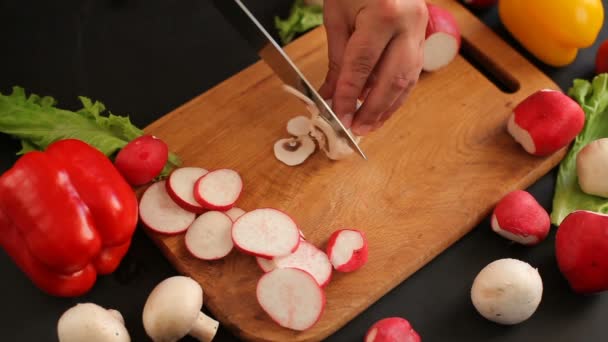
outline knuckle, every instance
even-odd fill
[[[413,80],[403,75],[395,75],[391,80],[390,86],[393,91],[401,92],[411,87],[413,82]]]
[[[379,14],[382,20],[386,23],[392,24],[401,20],[405,14],[405,9],[403,5],[403,0],[378,0],[379,8]]]
[[[341,68],[340,63],[339,63],[334,59],[329,59],[328,64],[328,68],[329,72],[334,73],[339,73],[339,72]]]

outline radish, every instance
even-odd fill
[[[167,193],[166,188],[165,181],[159,181],[149,186],[141,197],[139,205],[139,212],[142,222],[150,229],[158,233],[167,234],[176,234],[185,232],[195,219],[195,214],[191,212],[187,211],[176,204]]]
[[[226,214],[216,211],[209,211],[199,216],[190,226],[185,235],[185,244],[189,252],[195,257],[204,260],[216,260],[224,257],[229,254],[233,247],[233,243],[231,237],[232,220]]]
[[[329,239],[327,249],[327,254],[332,264],[337,271],[342,272],[352,272],[364,266],[368,258],[368,252],[367,241],[364,233],[360,231],[351,229],[343,229],[334,232]]]
[[[485,318],[496,323],[510,325],[521,323],[531,317],[537,309],[541,301],[543,290],[542,280],[537,270],[527,263],[516,259],[507,258],[494,261],[482,269],[474,280],[471,290],[471,300],[477,311]]]
[[[585,115],[581,106],[567,95],[559,91],[547,89],[542,89],[530,95],[516,106],[508,121],[507,127],[508,131],[519,144],[530,154],[540,156],[545,156],[553,153],[570,144],[582,129],[585,122]]]
[[[420,342],[421,340],[418,334],[407,320],[399,317],[390,317],[379,320],[370,327],[365,336],[365,342]]]
[[[194,197],[199,204],[206,209],[213,210],[225,211],[229,209],[233,206],[240,196],[243,186],[242,180],[240,176],[236,171],[228,169],[219,169],[206,174],[195,183],[194,192]]]
[[[263,275],[258,282],[256,292],[258,302],[264,311],[278,324],[283,327],[294,330],[301,331],[305,330],[313,326],[319,319],[323,312],[325,304],[325,294],[311,275],[306,272],[299,269],[291,268],[278,268]]]
[[[168,159],[168,146],[162,140],[150,135],[143,135],[131,141],[122,148],[118,153],[115,159],[114,164],[117,169],[123,176],[127,182],[133,186],[137,186],[149,183],[161,173]]]
[[[557,230],[555,243],[556,257],[560,271],[567,280],[571,288],[577,293],[590,294],[608,290],[608,215],[589,211],[577,210],[568,215],[561,223]]]
[[[530,193],[521,190],[511,192],[501,199],[494,210],[491,220],[491,227],[495,232],[503,237],[518,243],[529,246],[538,244],[546,238],[550,229],[550,218],[547,212],[536,200]]]
[[[497,4],[498,0],[463,0],[464,3],[469,6],[475,8],[479,9],[488,8],[493,6]]]
[[[206,210],[194,199],[194,186],[197,180],[209,172],[203,168],[195,167],[183,167],[173,170],[167,179],[167,192],[176,203],[186,210],[199,214]]]
[[[601,44],[597,52],[596,57],[595,63],[596,71],[597,74],[606,73],[608,72],[608,39],[605,39]]]
[[[310,243],[305,241],[301,241],[296,251],[286,256],[274,258],[270,260],[258,257],[256,259],[261,269],[265,272],[269,272],[277,268],[296,268],[304,270],[314,277],[320,287],[324,287],[329,283],[333,268],[326,254]]]
[[[608,138],[602,138],[590,142],[580,150],[576,157],[576,166],[578,181],[582,191],[589,194],[601,197],[608,198]]]
[[[232,208],[224,212],[234,223],[239,217],[246,213],[243,209],[236,207],[232,207]]]
[[[461,43],[461,34],[458,24],[453,16],[450,12],[439,6],[427,3],[428,13],[428,23],[426,29],[426,35],[423,48],[424,50],[423,70],[431,72],[442,68],[448,65],[457,55],[460,49]]]
[[[300,237],[299,230],[295,222],[286,214],[278,210],[270,208],[262,208],[253,210],[243,215],[233,224],[232,233],[232,238],[235,246],[245,253],[270,259],[270,258],[289,255],[298,248],[300,241]]]

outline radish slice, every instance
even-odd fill
[[[187,231],[185,237],[185,244],[190,253],[197,258],[205,260],[216,260],[224,257],[229,254],[233,247],[233,243],[231,237],[232,220],[226,214],[216,211],[210,211],[201,215],[195,220]]]
[[[168,193],[177,204],[186,210],[199,214],[206,210],[194,199],[194,186],[197,180],[208,173],[208,171],[202,168],[194,167],[183,167],[174,170],[170,175],[166,184]]]
[[[333,266],[337,271],[344,272],[352,272],[362,267],[367,262],[368,252],[367,242],[364,233],[358,230],[346,229],[335,231],[331,236],[328,242],[327,253]]]
[[[256,209],[245,214],[238,219],[234,224],[232,230],[232,238],[236,247],[245,253],[270,259],[270,258],[289,255],[297,249],[300,242],[300,237],[299,230],[295,222],[286,214],[278,210],[269,208]]]
[[[304,271],[293,268],[278,268],[262,276],[258,282],[256,292],[258,302],[264,311],[278,324],[283,327],[294,330],[301,331],[305,330],[313,326],[319,319],[324,309],[325,303],[325,296],[323,291],[311,275]]]
[[[186,230],[192,223],[195,219],[195,214],[184,209],[175,203],[167,193],[165,181],[159,181],[149,186],[141,197],[139,208],[140,217],[143,223],[150,229],[156,232],[164,234],[177,234]]]
[[[311,129],[311,121],[309,117],[303,116],[296,116],[289,120],[287,124],[287,132],[292,135],[299,136],[308,135]]]
[[[261,269],[265,272],[269,272],[277,268],[297,268],[305,271],[314,277],[318,284],[322,287],[326,286],[330,280],[333,268],[326,254],[310,243],[305,241],[301,241],[297,250],[293,253],[287,256],[274,258],[270,260],[258,257],[256,259]]]
[[[243,209],[236,207],[234,207],[225,212],[225,214],[234,222],[241,216],[246,213]]]
[[[240,176],[236,171],[228,169],[220,169],[208,173],[202,177],[195,183],[194,194],[196,201],[206,209],[224,211],[230,209],[238,199],[241,193],[243,186],[242,180]]]

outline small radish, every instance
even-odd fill
[[[195,183],[194,192],[194,197],[199,204],[206,209],[213,210],[225,211],[229,209],[233,206],[240,196],[243,186],[242,180],[240,176],[236,171],[228,169],[218,169],[210,172],[206,174]]]
[[[329,282],[331,278],[333,268],[326,254],[310,243],[305,241],[301,241],[296,251],[286,256],[274,258],[270,260],[258,257],[256,259],[261,269],[265,272],[269,272],[277,268],[297,268],[305,271],[312,275],[321,287],[325,287]]]
[[[367,262],[368,256],[368,252],[367,241],[364,233],[360,231],[351,229],[343,229],[334,232],[329,239],[327,249],[327,254],[332,264],[337,271],[342,272],[352,272],[362,267]]]
[[[555,242],[556,258],[560,271],[567,280],[571,288],[577,293],[588,294],[602,292],[608,290],[608,215],[582,210],[577,210],[568,215],[562,222],[557,230]]]
[[[232,233],[232,238],[235,246],[245,253],[270,259],[270,258],[289,255],[297,249],[300,242],[300,237],[299,230],[295,222],[286,214],[278,210],[270,208],[264,208],[250,211],[243,215],[233,224]]]
[[[243,209],[236,207],[232,207],[232,208],[226,211],[225,212],[226,215],[234,222],[244,214],[246,213]]]
[[[521,244],[530,246],[538,244],[546,238],[550,229],[550,218],[547,212],[536,200],[530,193],[521,190],[511,192],[501,199],[495,208],[491,220],[491,228],[498,234],[505,238]]]
[[[540,156],[545,156],[553,153],[570,144],[582,129],[585,122],[585,114],[580,105],[564,93],[555,90],[543,89],[530,95],[516,106],[508,121],[507,130],[519,144],[530,154]]]
[[[142,222],[150,229],[158,233],[167,234],[176,234],[185,232],[195,219],[195,214],[185,210],[176,204],[167,193],[166,188],[165,181],[159,181],[149,186],[141,197],[139,205],[139,212]]]
[[[204,260],[215,260],[220,259],[228,255],[233,248],[233,243],[231,237],[232,220],[226,214],[216,211],[209,211],[199,216],[191,225],[188,229],[185,235],[185,244],[189,252],[195,257]]]
[[[161,140],[153,136],[147,135],[143,135],[131,141],[122,148],[118,153],[115,159],[114,164],[117,169],[123,176],[127,182],[133,186],[137,186],[149,183],[160,174],[168,159],[168,146]]]
[[[474,8],[481,9],[488,8],[493,6],[497,4],[498,0],[463,0],[464,3],[469,6]]]
[[[608,39],[605,39],[601,44],[597,52],[596,57],[595,63],[596,71],[597,74],[606,73],[608,72]]]
[[[365,338],[365,342],[420,342],[421,338],[408,321],[399,317],[388,317],[390,318],[385,318],[378,321],[371,326],[367,332]]]
[[[590,142],[580,150],[576,157],[576,168],[578,179],[578,183],[582,191],[589,194],[601,197],[608,198],[608,138],[601,138]]]
[[[437,70],[446,66],[455,59],[460,49],[461,43],[461,34],[458,24],[452,14],[444,8],[431,4],[427,3],[428,13],[428,21],[426,29],[426,37],[423,47],[424,51],[423,70],[431,72]]]
[[[263,275],[259,280],[257,285],[256,292],[258,302],[264,311],[279,325],[286,328],[298,331],[303,331],[313,326],[319,319],[323,312],[325,304],[325,294],[311,275],[306,272],[299,269],[291,268],[278,268]]]
[[[184,167],[173,170],[169,176],[166,184],[168,193],[176,203],[186,210],[199,214],[204,212],[206,210],[194,199],[194,185],[198,179],[199,179],[209,172],[203,168],[195,167]]]

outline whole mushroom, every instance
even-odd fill
[[[124,319],[118,310],[106,309],[94,303],[79,303],[72,307],[62,314],[58,322],[57,329],[58,338],[60,342],[79,342],[83,341],[92,342],[130,342],[130,336],[124,324]]]
[[[206,342],[212,341],[220,323],[201,312],[203,301],[203,291],[200,285],[191,278],[183,276],[175,276],[166,279],[159,283],[149,295],[143,310],[143,325],[148,336],[155,342],[175,342],[187,335],[191,336],[199,341]]]

